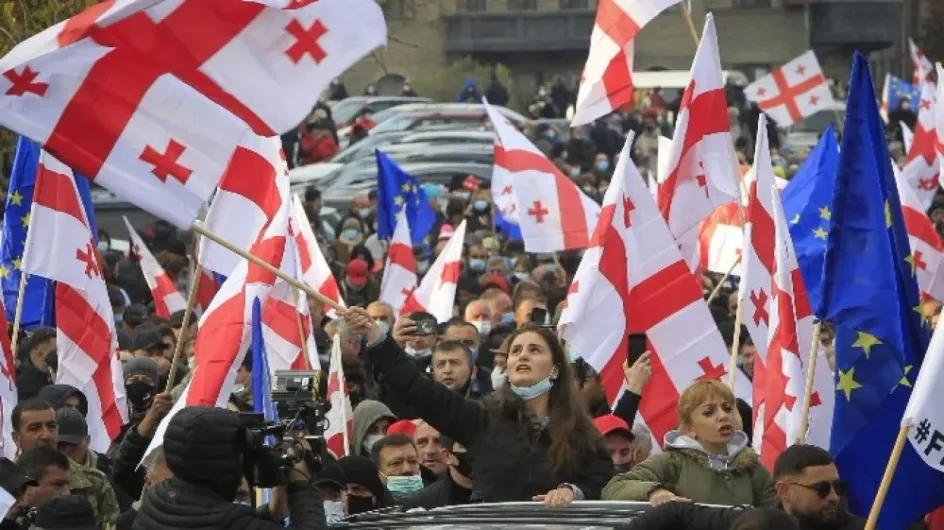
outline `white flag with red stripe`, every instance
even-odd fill
[[[327,414],[328,426],[324,434],[329,449],[339,458],[350,454],[350,440],[353,429],[353,412],[344,377],[340,343],[340,335],[336,334],[333,340],[330,359],[327,389],[327,397],[332,406]]]
[[[739,301],[744,323],[757,349],[753,382],[754,448],[761,452],[762,459],[770,468],[782,449],[794,443],[799,435],[800,419],[805,389],[806,368],[810,359],[813,319],[780,200],[769,152],[766,117],[760,115],[747,211],[745,262],[739,290]],[[824,353],[818,351],[807,443],[828,447],[832,418],[832,375]]]
[[[938,133],[935,123],[936,110],[937,106],[934,96],[934,85],[930,83],[922,83],[920,99],[917,104],[917,120],[911,145],[907,152],[904,165],[901,169],[901,176],[909,185],[918,199],[924,212],[930,207],[940,186],[940,159],[937,153],[937,139]]]
[[[79,14],[24,41],[0,61],[0,124],[41,143],[44,148],[100,185],[157,216],[183,227],[189,226],[214,189],[235,149],[247,135],[276,136],[295,127],[310,111],[329,82],[370,51],[386,42],[386,28],[381,7],[372,0],[323,0],[292,4],[298,9],[282,9],[253,1],[211,0],[110,0],[95,4]],[[157,42],[161,53],[153,52]]]
[[[172,313],[186,309],[186,299],[179,291],[174,281],[164,270],[128,221],[127,217],[123,217],[131,239],[132,250],[137,259],[153,299],[155,315],[168,320]]]
[[[486,103],[486,108],[496,134],[495,159],[495,171],[504,182],[510,182],[515,203],[519,209],[517,221],[528,252],[545,253],[586,248],[600,211],[600,206],[583,193],[573,180],[564,175],[531,141],[498,112]]]
[[[680,0],[599,0],[588,57],[581,78],[572,125],[576,127],[590,122],[624,106],[633,101],[633,81],[634,39],[641,29],[663,11],[680,2]]]
[[[249,349],[251,342],[252,306],[256,298],[264,308],[276,279],[275,275],[247,261],[243,261],[226,280],[200,320],[195,345],[195,366],[190,382],[175,404],[171,411],[161,422],[145,453],[145,457],[162,444],[167,425],[178,411],[187,406],[208,406],[225,407],[232,392],[237,371]],[[265,261],[274,267],[281,268],[289,236],[288,231],[289,199],[287,195],[282,198],[283,205],[250,249],[250,253]]]
[[[832,108],[835,104],[828,82],[813,50],[809,50],[798,57],[775,69],[769,74],[760,78],[746,87],[744,93],[748,100],[755,102],[761,110],[769,116],[781,127],[786,127],[821,110]]]
[[[491,191],[492,199],[496,209],[500,212],[503,219],[510,224],[519,225],[519,210],[514,191],[514,174],[497,163],[504,154],[504,149],[497,134],[496,134],[493,153],[493,157],[496,162],[493,168],[491,183]]]
[[[703,269],[713,272],[722,274],[729,273],[734,276],[741,276],[742,266],[741,262],[745,238],[740,210],[736,203],[730,203],[725,205],[717,207],[711,215],[701,222],[698,233],[699,264]]]
[[[398,215],[393,237],[390,243],[382,281],[379,300],[391,305],[395,314],[399,314],[402,307],[408,298],[417,288],[417,266],[410,236],[408,221],[402,210]]]
[[[658,441],[678,423],[676,409],[679,393],[695,380],[723,378],[727,370],[729,354],[702,294],[701,287],[682,258],[677,246],[630,157],[631,134],[624,147],[604,200],[600,221],[574,278],[560,322],[563,335],[575,350],[600,373],[609,401],[614,403],[623,385],[622,364],[626,357],[628,333],[639,332],[647,333],[652,351],[653,374],[644,391],[640,413]],[[738,395],[746,395],[750,384],[744,374],[737,374],[736,385]]]
[[[31,221],[25,245],[22,266],[25,271],[57,282],[55,296],[58,357],[57,383],[71,385],[82,391],[88,401],[87,421],[91,440],[90,449],[106,452],[128,418],[128,412],[112,311],[94,239],[70,168],[43,151],[40,156],[30,217]]]
[[[908,126],[905,122],[901,121],[900,120],[899,125],[902,136],[902,141],[904,149],[906,154],[910,151],[913,144],[914,137],[914,133]]]
[[[935,114],[934,112],[936,135],[936,149],[939,159],[944,156],[944,76],[944,69],[938,64],[937,71],[938,80],[936,88],[936,102],[942,102],[935,106]]]
[[[430,267],[417,288],[407,298],[400,311],[400,315],[405,315],[417,311],[424,311],[436,317],[438,322],[442,323],[452,318],[458,279],[461,271],[461,260],[466,228],[466,223],[464,219],[454,232],[434,263]]]
[[[320,371],[321,367],[314,338],[307,296],[284,280],[276,278],[268,298],[262,306],[261,316],[263,337],[265,343],[270,372],[274,376],[277,371],[292,370],[309,370]],[[296,246],[298,228],[293,218],[290,218],[284,253],[280,269],[294,278],[301,278],[300,256]]]
[[[18,394],[16,382],[16,368],[9,335],[3,332],[0,336],[0,373],[0,428],[2,428],[2,435],[0,435],[0,455],[14,461],[16,457],[18,449],[12,437],[13,432],[11,419],[13,410],[18,402]],[[8,329],[5,307],[1,296],[0,299],[0,329]]]
[[[927,58],[923,51],[916,45],[912,38],[908,38],[910,55],[913,65],[913,72],[912,85],[916,87],[920,86],[924,81],[932,82],[932,73],[933,69],[931,61]]]
[[[273,218],[281,206],[282,199],[289,184],[286,175],[288,169],[284,159],[280,138],[249,135],[236,148],[225,168],[205,219],[205,224],[208,229],[239,248],[246,250],[255,242],[262,230]],[[228,277],[243,260],[240,256],[207,238],[201,238],[197,255],[199,263],[206,269]]]
[[[692,230],[718,206],[740,200],[739,173],[728,120],[727,107],[714,22],[710,12],[706,18],[705,28],[693,62],[690,83],[683,94],[670,156],[670,170],[659,189],[659,208],[673,235],[678,238]]]
[[[896,183],[902,207],[904,219],[912,253],[907,259],[912,267],[912,273],[916,275],[919,287],[924,294],[944,303],[944,246],[931,220],[925,213],[925,209],[912,187],[905,181],[896,164],[892,160],[892,167],[896,174]]]
[[[306,284],[314,288],[323,296],[345,307],[336,278],[331,271],[314,234],[309,220],[299,197],[295,193],[292,204],[292,213],[294,224],[298,229],[294,235],[303,279]],[[325,304],[322,313],[332,318],[337,318],[337,312],[331,307]]]

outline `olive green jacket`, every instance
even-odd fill
[[[105,476],[100,470],[81,465],[70,459],[70,485],[72,494],[85,496],[92,506],[96,519],[101,527],[106,529],[109,525],[113,525],[119,514],[119,509],[115,492]]]
[[[602,492],[602,500],[648,501],[651,493],[657,489],[665,489],[677,495],[699,503],[726,505],[751,505],[757,507],[774,506],[777,501],[772,476],[760,462],[756,453],[751,448],[745,448],[739,452],[725,469],[712,469],[709,465],[708,457],[704,452],[689,448],[671,448],[666,452],[654,455],[625,473],[614,476]]]

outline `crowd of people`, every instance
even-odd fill
[[[113,249],[109,233],[99,232],[99,248],[116,323],[130,418],[106,454],[89,450],[88,397],[69,385],[56,384],[56,329],[38,328],[21,335],[16,356],[19,403],[11,414],[18,459],[0,462],[0,483],[18,499],[0,524],[0,529],[61,528],[59,520],[78,522],[68,528],[262,528],[290,515],[294,529],[382,508],[430,508],[474,502],[538,501],[555,508],[580,500],[648,501],[656,506],[633,522],[635,528],[860,528],[864,521],[845,512],[841,478],[827,450],[800,444],[785,449],[771,470],[762,465],[751,445],[751,408],[720,382],[696,382],[680,393],[677,429],[657,441],[636,416],[652,367],[648,354],[623,367],[626,390],[616,403],[608,403],[599,374],[553,333],[581,253],[531,254],[496,230],[490,189],[468,187],[465,175],[456,175],[451,186],[425,185],[423,190],[438,218],[426,241],[413,250],[422,276],[462,221],[468,225],[452,320],[442,323],[423,311],[398,316],[390,305],[378,300],[385,256],[376,234],[376,195],[356,196],[336,227],[312,226],[349,309],[332,321],[318,304],[310,304],[322,372],[327,373],[331,340],[340,337],[343,371],[354,412],[348,455],[322,454],[323,469],[297,466],[288,486],[253,514],[235,445],[224,441],[237,436],[239,411],[252,411],[251,356],[240,366],[228,409],[191,409],[170,423],[163,447],[142,460],[160,422],[179,397],[193,363],[196,323],[182,330],[182,311],[165,320],[153,314],[150,292],[134,258]],[[652,179],[658,136],[670,133],[672,106],[657,90],[646,93],[640,109],[610,115],[588,127],[573,129],[563,142],[556,127],[532,126],[525,132],[591,199],[602,200],[626,133],[636,132],[633,156],[643,175]],[[163,267],[184,292],[188,282],[188,245],[171,225],[161,222],[139,230]],[[294,138],[301,165],[318,161],[337,148],[337,131],[326,106],[319,106]],[[750,164],[757,112],[733,84],[726,89],[740,163]],[[732,286],[724,285],[710,308],[730,348],[738,302]],[[541,117],[562,117],[574,94],[556,83],[530,107]],[[789,180],[806,154],[780,150],[775,127],[769,135],[775,172]],[[754,348],[744,331],[738,357],[739,368],[752,378]],[[303,196],[308,219],[320,219],[321,195],[313,186]],[[172,375],[172,356],[179,340],[186,358]],[[702,278],[706,298],[720,278],[707,272]],[[743,508],[709,508],[692,503],[739,506]]]

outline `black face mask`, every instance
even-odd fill
[[[371,497],[364,497],[352,495],[347,496],[348,511],[350,515],[358,514],[370,511],[376,509],[375,500]]]
[[[470,479],[473,477],[472,464],[472,457],[467,453],[453,453],[458,462],[455,468],[458,473],[463,476]]]
[[[151,406],[155,393],[155,386],[145,381],[136,381],[125,385],[126,394],[129,402],[131,404],[133,411],[138,412],[147,411]]]
[[[614,468],[617,473],[625,473],[629,471],[633,465],[631,461],[626,463],[620,464],[614,464]]]

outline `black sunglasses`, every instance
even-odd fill
[[[846,491],[846,485],[841,481],[838,480],[834,481],[824,481],[808,485],[799,483],[789,483],[791,484],[803,487],[813,491],[822,499],[824,499],[829,496],[830,491],[835,491],[838,496],[843,496]]]

